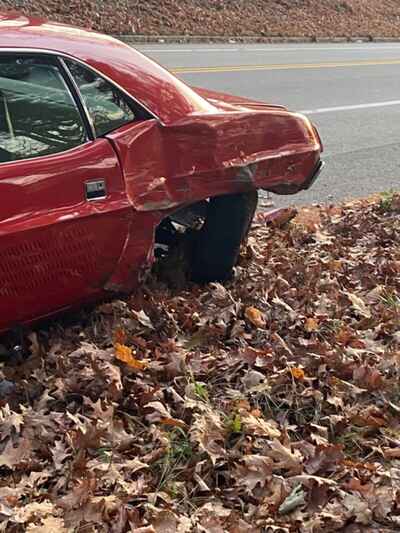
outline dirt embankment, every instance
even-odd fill
[[[0,0],[0,10],[18,10],[26,14],[39,16],[92,28],[109,33],[124,34],[159,35],[259,36],[268,37],[334,37],[339,36],[396,37],[400,36],[400,3],[396,0],[282,0],[114,0],[74,0],[67,2],[60,0]]]

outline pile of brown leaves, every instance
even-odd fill
[[[81,323],[58,324],[30,335],[32,356],[18,364],[10,360],[2,366],[2,377],[10,384],[0,404],[0,531],[44,533],[56,532],[217,533],[272,532],[394,532],[400,530],[400,196],[390,195],[378,201],[362,201],[338,207],[303,209],[293,221],[281,227],[270,228],[259,215],[232,282],[225,286],[214,284],[174,293],[152,278],[132,299],[102,304]]]
[[[324,37],[347,36],[400,37],[400,9],[398,0],[293,0],[113,0],[73,0],[66,2],[62,0],[0,0],[0,10],[16,9],[28,15],[33,15],[96,29],[107,33],[152,35],[269,36]]]

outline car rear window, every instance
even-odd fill
[[[86,141],[86,132],[78,109],[65,83],[56,61],[51,58],[42,56],[8,55],[0,55],[0,163],[13,161],[58,153],[77,146]]]
[[[69,69],[80,92],[82,98],[86,106],[95,129],[96,136],[101,136],[114,130],[123,125],[133,121],[138,118],[134,108],[134,104],[116,87],[99,75],[90,69],[78,63],[71,60],[64,60]]]

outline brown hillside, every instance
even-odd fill
[[[278,36],[317,37],[352,36],[391,37],[400,36],[400,3],[396,0],[220,0],[114,0],[74,0],[67,2],[60,0],[0,0],[0,10],[19,10],[26,14],[43,16],[53,20],[71,23],[111,33],[134,33],[148,35],[162,34],[166,35],[189,34],[195,35]]]

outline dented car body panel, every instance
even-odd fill
[[[91,69],[142,108],[146,118],[138,118],[97,136],[80,90],[72,82],[69,86],[87,128],[87,137],[81,145],[60,153],[0,163],[0,331],[47,316],[55,312],[101,296],[106,290],[129,291],[137,285],[141,268],[152,264],[155,230],[162,220],[176,210],[214,196],[264,189],[283,194],[292,194],[308,187],[320,167],[321,141],[315,128],[306,117],[288,111],[284,108],[206,90],[190,88],[160,66],[138,52],[114,39],[93,32],[18,16],[0,15],[0,54],[24,54],[54,57],[67,85],[70,72],[63,72],[65,61],[74,61]]]

